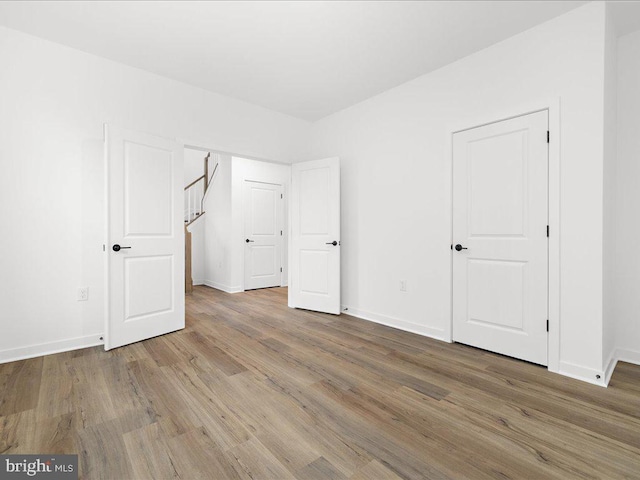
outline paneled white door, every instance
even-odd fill
[[[340,314],[340,168],[339,157],[299,163],[292,165],[291,222],[291,243],[289,295],[289,306],[322,312],[336,314]]]
[[[107,264],[107,317],[105,333],[106,350],[185,328],[184,291],[185,259],[183,217],[183,147],[171,140],[137,132],[107,126],[105,130],[106,142],[107,240],[106,248]]]
[[[548,111],[542,111],[456,133],[453,137],[453,340],[462,343],[543,365],[547,364],[548,262],[548,145],[547,141]]]
[[[249,181],[245,181],[243,199],[245,243],[245,290],[264,288],[282,285],[282,264],[281,259],[283,232],[283,187],[279,185]]]

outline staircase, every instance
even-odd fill
[[[219,159],[217,154],[214,154],[213,159],[214,162],[211,175],[209,175],[209,160],[212,154],[208,152],[204,160],[203,175],[199,177],[184,188],[184,219],[185,241],[185,292],[189,294],[193,292],[192,267],[192,244],[191,233],[187,228],[205,214],[204,207],[206,196],[209,190],[218,167]]]

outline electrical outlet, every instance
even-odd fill
[[[406,280],[400,280],[400,291],[405,292],[407,291],[407,284]]]
[[[86,301],[88,300],[89,292],[89,287],[81,287],[79,288],[78,289],[78,301]]]

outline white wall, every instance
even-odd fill
[[[617,348],[616,356],[622,360],[640,363],[640,251],[637,247],[640,236],[640,220],[638,209],[640,202],[640,37],[640,30],[618,39],[618,138],[617,149],[618,159],[616,176],[617,206],[617,219],[615,235],[616,268],[615,289],[616,317],[615,340]]]
[[[340,155],[342,162],[342,208],[343,302],[351,313],[443,338],[450,320],[451,162],[447,155],[449,126],[467,126],[527,111],[527,106],[561,98],[560,132],[553,132],[552,142],[561,142],[560,205],[561,232],[551,232],[561,237],[560,334],[561,343],[559,368],[563,373],[593,381],[602,374],[603,244],[603,125],[605,6],[600,3],[591,3],[443,68],[313,124],[308,159]],[[399,291],[399,280],[407,280],[407,292]]]
[[[603,369],[607,378],[611,376],[615,363],[615,327],[617,314],[616,309],[616,291],[617,287],[616,276],[618,254],[615,243],[618,219],[617,212],[620,199],[617,194],[616,180],[617,160],[617,39],[613,17],[611,10],[611,5],[607,5],[606,11],[604,89],[604,158],[603,178],[604,198],[603,261]]]
[[[167,79],[12,30],[0,27],[0,157],[2,164],[0,179],[0,202],[3,254],[0,261],[0,295],[2,330],[0,337],[0,361],[62,349],[97,343],[103,331],[103,124],[107,123],[167,137],[183,139],[191,145],[205,145],[250,156],[285,161],[294,159],[306,141],[309,123]],[[77,287],[90,286],[89,302],[77,302]],[[15,198],[25,199],[17,207]]]
[[[205,284],[206,272],[206,256],[205,243],[206,227],[204,217],[189,225],[188,229],[191,234],[191,251],[192,279],[193,285],[201,285]]]
[[[189,148],[184,148],[184,185],[186,186],[204,174],[204,159],[208,153],[201,150],[197,150]]]
[[[234,285],[231,277],[232,265],[232,255],[231,176],[231,155],[221,154],[217,169],[211,185],[211,190],[205,201],[205,216],[203,220],[205,227],[205,284],[218,289],[229,292],[239,291],[240,285]]]

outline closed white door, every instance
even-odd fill
[[[289,306],[334,314],[340,314],[340,168],[339,157],[299,163],[292,165],[291,222],[291,243],[289,295]]]
[[[185,322],[184,297],[184,233],[182,213],[183,207],[183,147],[168,139],[108,126],[106,131],[107,221],[107,318],[105,332],[105,346],[107,350],[184,328]]]
[[[243,200],[245,243],[245,290],[272,287],[281,285],[282,264],[281,259],[283,231],[283,187],[279,185],[249,181],[244,182],[244,200]]]
[[[543,365],[547,364],[548,213],[548,112],[543,111],[457,133],[453,137],[453,340],[462,343]]]

